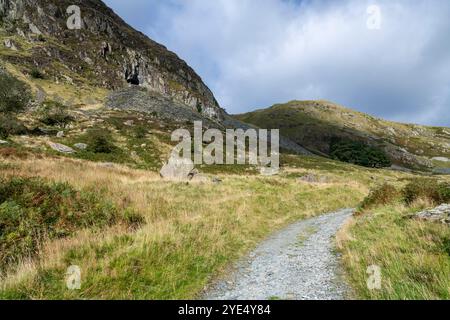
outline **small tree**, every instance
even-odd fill
[[[32,70],[30,74],[32,78],[37,79],[44,79],[44,74],[39,70],[35,68],[33,69]]]
[[[113,144],[111,135],[109,131],[101,129],[93,129],[88,132],[88,143],[89,145],[88,150],[95,153],[99,153],[110,154],[116,150],[116,146]]]
[[[42,123],[43,123],[49,126],[57,126],[65,128],[67,125],[75,120],[68,112],[65,106],[60,103],[53,101],[47,101],[43,106],[40,112],[42,115],[40,119]]]
[[[0,70],[0,112],[7,113],[16,113],[24,110],[27,106],[31,98],[28,86],[24,83],[20,81],[12,76]]]
[[[330,154],[333,159],[358,165],[368,167],[377,168],[388,167],[392,165],[391,161],[384,151],[376,147],[370,146],[363,143],[344,139],[334,138],[330,145]]]

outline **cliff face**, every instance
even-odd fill
[[[3,59],[21,68],[24,73],[31,73],[33,69],[37,69],[47,77],[58,82],[66,82],[82,85],[89,85],[111,89],[123,88],[130,84],[142,86],[187,105],[193,109],[212,119],[223,120],[223,113],[212,93],[197,74],[178,56],[129,26],[100,0],[0,0],[0,23],[3,36],[0,45],[18,53],[2,55]],[[74,12],[67,9],[73,5],[80,7],[81,29],[69,29],[67,22]],[[19,53],[25,51],[24,55]]]

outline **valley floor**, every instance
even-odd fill
[[[367,169],[318,158],[283,156],[283,171],[277,177],[264,177],[250,174],[208,170],[220,178],[215,182],[175,183],[162,180],[156,172],[133,169],[123,165],[98,163],[88,161],[26,153],[3,152],[1,148],[0,179],[40,177],[49,183],[62,182],[80,191],[98,195],[90,200],[88,208],[99,198],[100,215],[115,223],[99,226],[86,224],[71,234],[57,233],[58,237],[41,240],[39,248],[31,256],[23,256],[6,265],[0,265],[0,270],[5,270],[0,282],[0,299],[186,299],[199,298],[207,286],[225,275],[231,265],[246,255],[271,234],[299,221],[339,209],[356,207],[369,192],[370,188],[384,182],[401,183],[402,179],[409,179],[413,175],[392,171]],[[81,289],[69,290],[66,285],[66,274],[69,266],[78,266],[81,271]],[[0,209],[8,219],[13,219],[19,206],[10,204]],[[70,208],[86,205],[74,203],[61,209],[70,221]],[[297,240],[307,248],[314,237]],[[65,226],[56,224],[49,229],[57,231]],[[345,259],[353,255],[353,250],[344,251]],[[133,215],[117,216],[117,212],[133,212]],[[28,239],[19,238],[17,244],[27,244]],[[141,221],[138,228],[132,226],[132,221]],[[113,207],[103,205],[103,201],[111,202]],[[350,270],[351,278],[355,282],[354,271]],[[357,281],[361,282],[362,276],[359,270]],[[19,229],[11,237],[19,237]],[[42,203],[42,194],[35,200]],[[78,202],[85,198],[73,198]],[[281,293],[273,292],[274,298]]]

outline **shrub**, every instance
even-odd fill
[[[449,203],[450,201],[450,183],[443,183],[439,185],[439,194],[442,201],[442,202]]]
[[[4,270],[22,258],[35,256],[42,242],[48,239],[54,239],[63,238],[71,235],[78,230],[91,227],[100,228],[118,223],[123,223],[130,226],[135,227],[143,222],[142,218],[129,210],[125,210],[125,215],[112,204],[104,201],[97,194],[77,191],[67,184],[63,183],[48,183],[41,179],[35,178],[17,178],[7,179],[1,178],[0,183],[0,272]]]
[[[444,183],[440,183],[434,179],[430,179],[423,178],[419,179],[415,179],[406,185],[403,191],[404,200],[408,205],[412,204],[416,200],[422,198],[429,199],[435,203],[439,204],[450,201],[450,188],[449,184]]]
[[[134,128],[134,134],[137,139],[141,139],[145,138],[148,132],[148,130],[143,126],[139,125]]]
[[[67,111],[65,106],[60,103],[53,101],[47,101],[44,105],[39,112],[42,114],[40,121],[46,125],[51,126],[66,127],[70,123],[74,121],[74,119]]]
[[[88,151],[96,153],[103,153],[108,154],[114,152],[117,148],[112,142],[112,138],[110,132],[106,130],[100,129],[96,129],[88,131]]]
[[[386,205],[394,202],[400,199],[400,192],[393,186],[387,183],[384,184],[373,189],[367,197],[365,198],[360,206],[359,211],[369,209],[377,206]]]
[[[32,78],[37,79],[44,79],[44,74],[42,73],[37,69],[32,69],[31,73],[30,74]]]
[[[26,108],[31,98],[30,92],[28,86],[22,82],[8,74],[3,72],[0,69],[0,112],[5,113],[14,113],[22,111]]]
[[[343,139],[333,139],[330,145],[330,155],[333,159],[358,165],[367,167],[376,168],[388,167],[392,164],[390,160],[386,154],[381,149],[367,145],[362,143]]]
[[[22,123],[12,116],[10,115],[1,115],[0,113],[0,138],[6,139],[8,136],[13,135],[17,135],[26,134],[28,130],[27,129]]]
[[[199,103],[198,102],[196,107],[199,114],[200,112],[200,115],[203,111],[203,108],[201,104]]]

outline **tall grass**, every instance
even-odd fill
[[[357,217],[339,234],[339,246],[343,253],[344,264],[349,278],[354,287],[358,298],[371,299],[450,299],[450,228],[446,225],[421,221],[414,219],[414,214],[421,210],[433,207],[449,200],[449,182],[439,182],[435,179],[413,179],[401,189],[393,186],[385,184],[373,190],[360,207],[359,213],[366,213]],[[373,265],[380,266],[382,273],[382,287],[375,290],[369,290],[367,268]]]
[[[3,175],[24,176],[40,176],[60,182],[67,182],[79,188],[103,189],[105,196],[118,206],[129,206],[145,218],[145,223],[139,230],[133,231],[118,227],[107,229],[101,234],[84,230],[67,239],[48,242],[42,251],[39,259],[26,263],[3,279],[0,291],[0,298],[19,298],[28,299],[59,298],[142,299],[183,299],[196,297],[211,280],[225,270],[229,263],[239,258],[269,234],[293,221],[346,207],[354,207],[368,192],[367,188],[356,179],[341,179],[336,175],[331,183],[309,184],[294,178],[232,175],[221,175],[222,184],[207,183],[172,183],[161,180],[157,174],[123,167],[105,168],[93,163],[70,160],[15,160],[14,166],[4,171]],[[79,265],[82,271],[82,289],[77,291],[68,290],[65,286],[64,279],[68,265]]]

